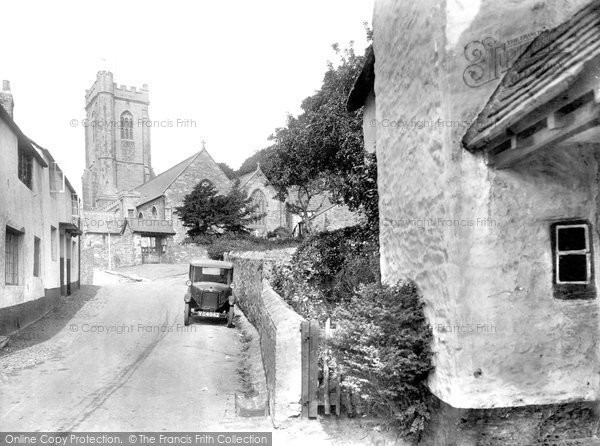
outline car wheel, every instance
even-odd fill
[[[184,313],[184,326],[189,326],[190,322],[190,307],[189,303],[187,303],[185,304]]]
[[[232,328],[234,328],[233,320],[234,314],[234,306],[230,306],[227,317],[227,323],[228,321],[227,327]]]

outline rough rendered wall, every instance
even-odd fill
[[[268,273],[269,268],[268,264],[273,262],[274,258],[272,254],[261,252],[243,252],[241,253],[231,253],[228,259],[234,263],[234,280],[238,302],[244,313],[259,332],[262,357],[269,394],[269,406],[274,423],[279,424],[290,417],[298,416],[301,412],[301,327],[302,317],[293,311],[270,286],[268,282],[263,276]],[[286,252],[275,254],[275,258],[290,255]]]
[[[586,217],[596,226],[597,162],[589,152],[576,149],[568,155],[549,154],[546,159],[500,172],[488,168],[480,157],[471,155],[460,146],[460,139],[501,79],[484,72],[485,84],[467,86],[470,62],[464,54],[465,45],[491,37],[502,43],[557,25],[583,5],[584,1],[459,2],[378,0],[375,7],[374,20],[375,80],[378,174],[380,198],[380,235],[382,278],[391,283],[404,276],[415,280],[427,301],[427,313],[435,333],[436,369],[430,380],[430,388],[442,400],[458,408],[484,408],[598,398],[598,301],[557,301],[552,297],[549,228],[552,219]]]

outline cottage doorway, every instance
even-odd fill
[[[61,296],[65,296],[67,291],[66,289],[65,282],[65,234],[61,232],[60,237],[60,244],[59,248],[60,254],[59,262],[60,272],[60,284]]]

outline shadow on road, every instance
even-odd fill
[[[9,336],[9,343],[4,349],[0,350],[0,358],[14,353],[25,348],[47,341],[61,331],[79,310],[88,302],[94,298],[101,287],[89,285],[82,285],[81,289],[69,296],[62,296],[56,308],[51,311],[39,320]]]

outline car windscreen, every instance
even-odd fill
[[[228,270],[226,269],[211,267],[194,267],[192,270],[193,277],[190,279],[194,282],[213,282],[227,284],[227,280]]]

